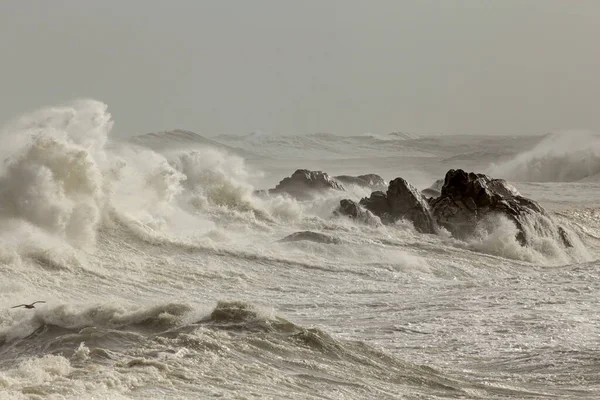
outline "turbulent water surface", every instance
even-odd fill
[[[593,134],[576,132],[535,136],[418,136],[400,133],[351,137],[320,134],[302,136],[228,135],[207,138],[185,130],[146,135],[122,142],[111,138],[112,121],[105,104],[82,100],[69,105],[36,111],[7,124],[2,131],[0,186],[0,399],[285,398],[312,399],[406,399],[596,398],[600,397],[600,277],[598,255],[600,247],[600,139]],[[360,199],[370,191],[353,187],[303,202],[280,196],[254,196],[254,190],[271,187],[298,168],[324,170],[332,175],[378,173],[388,180],[400,176],[424,190],[451,168],[463,168],[510,180],[523,194],[540,202],[558,220],[580,239],[568,250],[548,236],[541,236],[523,248],[515,238],[516,226],[503,218],[465,242],[447,235],[419,235],[408,222],[389,226],[363,224],[332,215],[341,198]],[[291,234],[310,230],[309,240],[280,240]],[[33,309],[10,307],[45,299]]]

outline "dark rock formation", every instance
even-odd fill
[[[389,218],[389,208],[387,196],[383,191],[376,191],[371,193],[370,197],[366,197],[360,200],[360,204],[375,215],[379,216],[383,221],[388,222]]]
[[[362,207],[354,201],[348,199],[344,199],[340,201],[340,205],[338,209],[334,213],[341,215],[345,215],[355,219],[360,217],[364,211],[360,208]]]
[[[390,213],[395,220],[402,218],[412,221],[417,230],[424,233],[436,233],[436,226],[430,212],[428,204],[422,194],[414,187],[402,178],[397,178],[390,182],[387,192],[387,202],[389,206]]]
[[[269,190],[269,194],[275,194],[286,193],[300,200],[306,200],[311,198],[316,194],[331,190],[345,191],[344,187],[333,179],[326,173],[319,171],[311,171],[304,169],[299,169],[294,172],[291,177],[284,178],[275,188]]]
[[[336,176],[333,178],[345,185],[356,185],[356,186],[368,188],[372,190],[386,190],[387,184],[385,180],[380,176],[376,174],[367,174],[363,175],[357,176],[352,176],[344,175]]]
[[[377,226],[381,226],[381,221],[376,217],[372,213],[356,202],[352,200],[346,199],[340,200],[340,205],[337,210],[334,211],[334,215],[339,216],[346,216],[350,218],[370,225]]]
[[[565,247],[574,247],[573,236],[561,226],[557,225],[544,209],[536,202],[523,196],[511,185],[502,179],[493,179],[483,174],[471,173],[460,169],[448,171],[444,180],[436,182],[427,193],[432,196],[427,200],[417,189],[400,177],[391,181],[386,192],[380,191],[373,192],[370,197],[361,199],[358,204],[351,200],[342,200],[335,214],[348,216],[355,219],[361,219],[365,212],[370,212],[379,217],[384,224],[392,224],[401,219],[411,221],[420,233],[436,233],[438,227],[445,227],[455,238],[466,239],[474,234],[483,220],[494,215],[503,215],[513,222],[518,229],[517,240],[524,246],[532,241],[527,234],[552,237],[562,242]]]
[[[469,173],[460,169],[447,171],[440,197],[433,199],[430,203],[433,215],[439,225],[444,227],[456,237],[463,238],[473,234],[478,222],[483,218],[494,213],[504,215],[514,222],[519,231],[517,238],[522,245],[527,245],[526,233],[523,226],[524,220],[527,216],[547,216],[545,210],[536,202],[521,196],[515,188],[502,179],[493,179],[483,174]],[[566,246],[571,244],[565,234],[560,233]]]
[[[380,218],[382,222],[387,224],[394,223],[402,218],[411,221],[414,225],[416,230],[423,233],[436,233],[435,224],[428,208],[428,204],[419,191],[402,178],[397,178],[390,182],[386,193],[379,191],[373,192],[370,197],[362,199],[359,204]],[[357,204],[351,205],[349,200],[342,200],[338,209],[338,213],[345,215],[354,216]]]
[[[279,242],[307,241],[311,241],[320,243],[331,244],[339,244],[342,242],[339,238],[316,232],[308,231],[299,231],[301,232],[296,232],[284,238],[279,240]]]

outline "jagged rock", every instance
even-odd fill
[[[520,195],[518,191],[504,180],[500,179],[493,179],[483,174],[469,173],[460,169],[448,171],[446,175],[440,196],[430,202],[432,213],[438,224],[452,233],[454,237],[463,238],[473,234],[478,222],[483,218],[494,213],[502,214],[514,222],[519,231],[517,238],[523,246],[527,243],[526,233],[523,226],[524,218],[529,215],[538,215],[547,217],[545,210],[536,202]],[[568,240],[562,239],[567,244]]]
[[[414,187],[402,178],[397,178],[390,182],[387,192],[387,202],[389,206],[390,213],[395,221],[402,218],[413,222],[416,230],[425,233],[436,233],[436,226],[430,212],[428,204],[422,194]]]
[[[428,200],[417,189],[400,177],[391,181],[386,192],[376,191],[369,197],[361,199],[358,204],[351,200],[342,200],[335,214],[348,216],[355,219],[360,219],[363,212],[370,212],[379,217],[384,224],[391,224],[401,219],[410,220],[419,232],[428,233],[436,233],[439,226],[444,227],[456,238],[465,239],[474,234],[478,228],[480,222],[489,216],[496,215],[503,215],[514,222],[518,230],[517,239],[522,245],[528,245],[527,229],[534,235],[555,237],[567,247],[573,247],[574,240],[570,233],[563,227],[556,224],[547,212],[535,201],[524,197],[511,185],[502,179],[494,179],[482,174],[472,173],[460,169],[448,171],[444,179],[435,183],[431,189],[439,191],[439,195]]]
[[[360,206],[355,202],[351,200],[347,199],[340,200],[340,205],[338,209],[335,213],[348,216],[352,218],[359,218],[362,211]]]
[[[316,232],[308,231],[300,231],[287,236],[284,238],[279,240],[279,242],[307,241],[311,241],[320,243],[331,244],[339,244],[342,242],[339,238]]]
[[[356,220],[370,225],[377,226],[381,226],[381,221],[370,212],[356,202],[352,200],[346,199],[340,200],[340,206],[334,211],[334,215],[339,216],[346,216]]]
[[[386,190],[387,184],[385,180],[380,176],[376,174],[364,174],[366,175],[354,176],[342,175],[333,177],[338,181],[345,185],[356,185],[356,186],[368,188],[372,190]]]
[[[380,218],[383,223],[389,224],[394,223],[401,219],[405,219],[411,221],[414,225],[416,230],[423,233],[435,233],[436,230],[434,221],[429,211],[428,206],[426,201],[419,191],[402,178],[396,178],[390,182],[387,192],[377,191],[373,192],[370,197],[362,199],[359,204]],[[340,204],[339,213],[352,216],[355,208],[349,205],[348,201],[341,200]]]
[[[300,200],[305,200],[310,199],[316,194],[332,190],[345,191],[344,187],[327,174],[321,171],[311,171],[304,169],[299,169],[294,172],[291,177],[284,178],[275,188],[268,190],[270,194],[286,193]]]
[[[363,206],[374,214],[382,218],[382,221],[388,221],[389,207],[387,198],[386,193],[380,191],[376,191],[371,193],[370,197],[361,199],[359,204]]]

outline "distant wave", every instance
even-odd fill
[[[209,147],[220,150],[226,151],[232,154],[236,154],[248,158],[256,157],[256,155],[245,149],[227,145],[215,140],[207,138],[191,131],[176,129],[177,130],[159,132],[153,133],[149,133],[129,138],[129,142],[149,148],[155,151],[162,152],[166,150],[185,149],[189,150],[200,147]]]
[[[367,133],[361,136],[369,137],[377,140],[384,141],[408,140],[416,140],[420,138],[418,135],[409,133],[399,132],[392,132],[386,135]]]
[[[280,159],[299,159],[373,157],[400,156],[415,157],[415,156],[428,157],[434,156],[435,152],[415,145],[407,145],[413,139],[418,139],[415,135],[400,133],[394,133],[387,135],[366,134],[357,136],[344,136],[327,133],[319,133],[303,135],[270,135],[256,132],[245,135],[221,135],[214,137],[215,140],[229,146],[247,149],[253,153]]]
[[[566,132],[549,135],[530,151],[522,153],[508,162],[492,166],[489,171],[489,175],[514,181],[545,182],[571,182],[586,179],[596,180],[600,175],[600,135],[587,132]]]

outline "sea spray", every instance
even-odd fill
[[[549,135],[531,150],[520,154],[510,161],[501,164],[493,165],[489,168],[489,175],[515,181],[546,182],[566,182],[577,181],[589,177],[600,174],[600,135],[583,131],[568,131],[570,132],[558,133]]]
[[[527,239],[527,245],[523,246],[517,239],[518,229],[514,222],[501,215],[492,215],[479,221],[475,234],[467,241],[467,247],[480,252],[517,260],[521,260],[535,263],[555,265],[590,261],[592,258],[585,246],[577,235],[569,229],[562,227],[571,245],[566,247],[557,225],[549,216],[541,215],[526,215],[521,217],[519,221]]]
[[[14,123],[10,132],[3,133],[3,139],[10,143],[2,153],[4,164],[0,180],[0,217],[6,220],[16,219],[28,222],[53,235],[57,235],[73,244],[83,246],[93,244],[104,200],[102,189],[102,171],[97,159],[104,159],[101,148],[112,125],[105,115],[106,109],[103,104],[91,101],[79,103],[75,106],[39,111]],[[84,113],[85,117],[79,117],[78,112]],[[90,134],[87,138],[82,130]],[[7,154],[7,148],[13,153]]]

